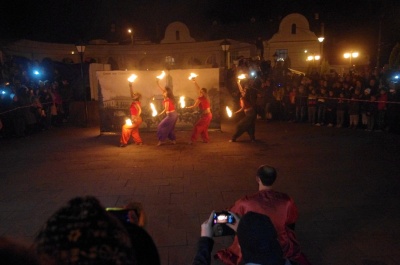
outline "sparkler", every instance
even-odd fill
[[[131,74],[133,75],[129,76],[128,81],[131,83],[133,83],[137,77],[135,74]]]
[[[150,106],[152,110],[152,115],[153,117],[157,116],[158,113],[156,109],[154,104],[152,103],[150,103]]]
[[[244,74],[242,74],[237,77],[237,78],[241,80],[246,78],[246,75]]]
[[[165,73],[163,70],[162,72],[158,77],[157,75],[157,79],[161,80],[162,79],[165,77]]]
[[[226,107],[226,111],[229,118],[233,117],[232,116],[232,112],[231,110],[227,105]]]
[[[180,103],[181,108],[185,108],[185,97],[183,96],[181,96],[179,101]]]
[[[189,80],[192,80],[198,76],[197,74],[193,73],[191,73],[189,77]]]
[[[132,126],[132,122],[130,118],[128,118],[125,120],[125,124],[128,126]]]

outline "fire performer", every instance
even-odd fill
[[[166,87],[164,88],[160,86],[159,81],[164,76],[158,76],[156,81],[157,85],[163,93],[164,99],[163,103],[164,109],[159,115],[159,116],[166,112],[166,117],[158,124],[157,131],[158,142],[157,146],[161,146],[168,138],[172,143],[172,144],[176,144],[175,126],[178,119],[178,115],[175,109],[175,98],[171,89],[172,88]]]
[[[241,94],[240,101],[240,109],[233,114],[236,114],[244,111],[245,116],[240,120],[236,126],[236,130],[234,134],[229,142],[236,142],[237,138],[241,136],[244,132],[248,133],[252,142],[255,142],[255,128],[256,114],[254,106],[254,100],[249,92],[248,88],[243,88],[241,84],[241,78],[239,77],[237,83]]]
[[[131,136],[137,145],[143,145],[142,140],[139,134],[139,128],[142,123],[141,112],[142,112],[140,98],[141,100],[141,94],[133,91],[133,80],[129,82],[130,93],[133,101],[131,104],[130,109],[131,119],[126,121],[128,122],[122,126],[122,131],[120,141],[120,147],[126,147]]]
[[[204,143],[208,143],[209,141],[208,128],[212,119],[212,114],[210,108],[210,101],[207,90],[206,88],[200,88],[194,77],[188,78],[192,80],[197,90],[198,90],[199,96],[195,102],[193,106],[185,107],[188,109],[192,109],[196,107],[199,107],[201,114],[201,116],[194,126],[189,144],[193,144],[197,140],[199,133]]]

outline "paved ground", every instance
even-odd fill
[[[227,143],[234,128],[232,123],[223,122],[222,131],[211,132],[212,143],[207,144],[199,143],[193,146],[186,145],[190,132],[178,132],[178,144],[156,147],[156,137],[154,133],[142,133],[146,145],[118,148],[118,135],[100,135],[98,128],[58,128],[24,139],[0,140],[0,234],[24,239],[30,241],[49,216],[74,196],[91,195],[97,196],[105,206],[119,206],[130,200],[142,202],[149,217],[148,230],[156,242],[164,265],[189,264],[193,256],[201,222],[206,219],[211,211],[226,208],[243,195],[256,191],[255,169],[264,162],[275,166],[278,170],[276,189],[289,193],[297,203],[300,213],[296,229],[302,248],[314,265],[389,265],[400,264],[400,164],[400,136],[386,133],[376,133],[279,122],[266,123],[257,121],[257,143],[250,143],[247,136],[242,136],[237,143]],[[232,238],[217,238],[214,250],[229,245]]]

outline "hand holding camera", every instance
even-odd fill
[[[240,220],[239,216],[231,212],[227,211],[223,211],[217,212],[213,211],[210,216],[201,226],[201,236],[206,237],[215,237],[233,235],[235,234],[238,224]]]

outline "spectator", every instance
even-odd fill
[[[298,211],[293,199],[286,194],[281,192],[274,191],[272,186],[276,179],[277,175],[275,168],[267,165],[263,165],[258,168],[256,178],[259,188],[257,193],[239,199],[229,210],[240,216],[252,211],[269,216],[278,234],[278,240],[283,251],[284,257],[301,265],[308,265],[310,263],[301,251],[300,246],[296,238],[294,229],[296,221],[298,217]],[[238,238],[235,237],[233,244],[226,249],[218,251],[216,256],[223,262],[230,265],[239,264],[242,258],[242,254],[240,250]]]
[[[337,100],[336,111],[336,127],[339,128],[343,127],[344,125],[345,118],[345,114],[347,110],[347,102],[344,96],[344,91],[340,92],[339,97]]]
[[[326,106],[326,101],[328,94],[327,96],[326,88],[324,87],[322,87],[317,97],[317,121],[316,126],[322,126],[325,124]]]
[[[378,103],[377,108],[377,118],[376,123],[377,127],[377,131],[383,131],[381,130],[385,129],[385,119],[386,115],[387,105],[388,96],[385,89],[383,88],[382,88],[379,93],[379,94],[377,98]]]
[[[296,115],[295,121],[298,122],[304,122],[306,117],[307,105],[307,95],[303,85],[300,85],[298,88],[298,93],[295,94]]]
[[[230,211],[236,220],[235,224],[226,224],[236,232],[243,256],[244,265],[245,264],[291,265],[291,264],[288,260],[283,258],[283,254],[277,239],[277,233],[269,217],[265,215],[253,212],[248,212],[241,218]],[[213,237],[213,230],[212,225],[214,212],[212,212],[210,216],[201,226],[201,236],[198,242],[197,253],[192,264],[195,265],[207,265],[211,264],[211,254],[214,243]]]
[[[57,264],[134,264],[135,259],[131,242],[127,231],[118,220],[110,216],[100,204],[98,200],[92,197],[72,199],[67,206],[63,207],[50,217],[35,239],[35,245],[38,253],[41,258],[52,260]]]
[[[314,88],[312,88],[307,98],[307,106],[308,122],[312,124],[315,124],[316,120],[316,107],[317,97],[316,92]]]
[[[373,94],[370,98],[370,102],[366,105],[366,111],[365,116],[366,114],[367,124],[366,131],[373,131],[374,129],[376,116],[377,112],[376,114],[377,107],[376,98]]]
[[[351,96],[351,98],[348,105],[349,123],[349,128],[353,129],[357,129],[359,122],[360,103],[359,98],[360,100],[360,95],[359,90],[356,90]]]
[[[334,92],[333,90],[329,90],[328,94],[328,98],[326,100],[326,108],[325,119],[328,127],[332,127],[334,123],[336,117],[335,116],[336,114],[337,100],[334,94]]]

